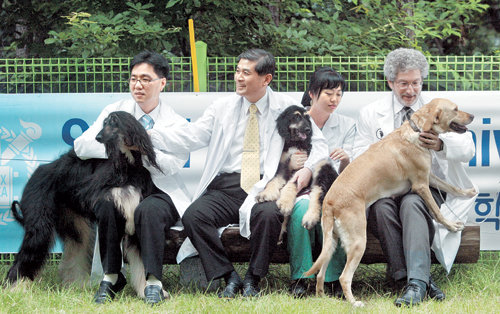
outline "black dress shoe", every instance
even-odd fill
[[[422,287],[418,284],[411,280],[406,286],[402,295],[395,300],[395,305],[399,307],[403,305],[412,306],[416,305],[423,301],[426,295],[426,289]]]
[[[158,285],[147,285],[144,290],[145,300],[146,304],[154,305],[159,303],[165,300],[165,296],[164,296],[162,287]]]
[[[245,280],[243,283],[243,297],[259,297],[260,295],[260,290],[257,282],[253,280]]]
[[[102,304],[106,302],[114,299],[116,293],[120,292],[126,284],[126,280],[122,273],[119,271],[117,281],[114,285],[108,281],[101,281],[99,288],[94,297],[94,302],[98,304]]]
[[[445,299],[445,295],[443,291],[432,281],[432,278],[429,279],[429,284],[427,292],[429,298],[439,301],[443,301]]]
[[[239,277],[237,279],[235,278],[229,280],[224,290],[218,294],[219,298],[223,298],[230,299],[237,297],[235,296],[240,293],[243,287],[243,283]]]
[[[308,290],[308,284],[305,279],[298,279],[291,282],[289,290],[291,295],[295,298],[301,298],[305,296],[307,294]]]
[[[339,281],[340,280],[335,280],[337,281],[330,282],[326,282],[325,285],[327,294],[333,297],[338,298],[343,298],[343,290]]]

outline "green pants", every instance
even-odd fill
[[[294,280],[301,278],[314,278],[314,275],[309,277],[304,277],[303,273],[310,269],[313,263],[313,250],[318,253],[321,249],[322,241],[322,232],[320,222],[312,230],[308,230],[302,226],[302,219],[308,208],[309,200],[303,199],[296,203],[289,221],[287,234],[288,244],[288,249],[290,256],[290,265],[291,279]],[[325,277],[325,282],[330,282],[338,280],[344,268],[346,260],[345,253],[339,242],[336,250],[329,263]]]

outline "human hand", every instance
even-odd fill
[[[301,191],[302,189],[308,185],[312,177],[312,172],[309,168],[305,167],[297,171],[292,178],[291,181],[297,183],[297,191]]]
[[[443,143],[442,141],[435,132],[426,132],[422,131],[419,136],[419,139],[423,147],[437,151],[441,151]]]
[[[300,151],[298,151],[296,152],[290,156],[290,161],[289,166],[291,170],[297,170],[303,168],[306,161],[308,157],[306,152]]]
[[[344,163],[349,161],[349,157],[347,153],[341,148],[335,148],[330,154],[330,158],[333,160],[339,160]]]

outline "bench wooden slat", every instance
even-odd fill
[[[454,263],[475,263],[479,260],[480,242],[480,227],[477,225],[467,225],[462,232],[461,239],[461,244]],[[230,260],[233,262],[248,262],[250,258],[250,245],[249,240],[240,236],[238,227],[230,227],[225,230],[222,235],[222,242],[226,250]],[[170,229],[164,256],[164,264],[175,264],[178,250],[180,246],[186,237],[184,232]],[[367,247],[361,262],[365,264],[380,263],[387,263],[386,259],[383,253],[379,242],[372,234],[368,232],[367,237]],[[287,251],[286,243],[279,246],[272,256],[271,263],[289,263],[289,255]],[[433,263],[439,263],[433,255]]]

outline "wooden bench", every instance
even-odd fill
[[[479,225],[467,225],[462,232],[461,243],[454,263],[475,263],[479,260],[480,242],[480,229]],[[230,227],[225,230],[222,235],[222,241],[231,262],[248,262],[250,258],[250,245],[249,240],[240,236],[238,227]],[[168,235],[167,243],[164,256],[164,264],[176,264],[176,256],[180,246],[186,237],[184,232],[171,229]],[[367,247],[361,263],[367,264],[380,263],[387,263],[386,259],[383,253],[379,242],[372,234],[368,232],[367,237]],[[285,244],[278,246],[272,257],[271,263],[289,263],[289,255]],[[438,263],[433,254],[433,263]]]

